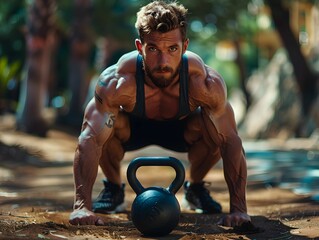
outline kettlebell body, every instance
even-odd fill
[[[142,193],[136,197],[132,205],[131,216],[132,220],[134,224],[138,230],[146,235],[152,235],[156,236],[165,235],[171,232],[178,224],[180,216],[180,207],[178,202],[174,195],[172,195],[167,189],[152,187],[147,189]]]
[[[180,216],[180,206],[178,201],[174,195],[183,184],[185,177],[185,171],[183,166],[178,159],[167,157],[145,157],[134,159],[129,166],[127,172],[128,181],[131,186],[137,195],[132,204],[131,213],[132,222],[139,231],[145,235],[150,236],[161,236],[169,234],[178,224]],[[154,187],[144,188],[136,178],[136,171],[141,166],[170,166],[174,168],[176,172],[176,177],[168,188]]]

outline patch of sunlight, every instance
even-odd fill
[[[0,190],[0,197],[16,197],[19,195],[17,193],[13,192],[4,192],[1,188]]]
[[[0,180],[3,181],[11,179],[13,179],[13,176],[12,171],[9,170],[4,168],[0,168]]]

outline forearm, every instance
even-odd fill
[[[91,210],[92,202],[91,198],[92,196],[92,189],[97,176],[99,161],[102,151],[102,146],[98,145],[93,137],[88,138],[79,140],[79,143],[76,150],[75,155],[73,168],[74,172],[75,190],[75,196],[74,209],[80,209],[84,207]]]
[[[228,186],[230,198],[230,213],[238,212],[247,213],[246,196],[247,172],[246,160],[242,146],[241,141],[237,135],[236,135],[231,138],[233,139],[228,139],[228,141],[224,143],[221,150],[222,154],[224,169],[224,174],[226,182]]]
[[[237,133],[235,120],[232,108],[229,104],[226,104],[223,114],[214,117],[209,111],[204,114],[204,118],[205,126],[209,133],[211,140],[213,140],[215,144],[219,146],[223,160],[224,174],[228,186],[230,197],[230,213],[239,212],[247,213],[246,198],[247,169],[245,155],[242,146],[242,142]]]

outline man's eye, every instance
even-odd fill
[[[177,51],[177,47],[170,47],[169,50],[170,52],[174,52]]]
[[[156,51],[156,48],[154,47],[149,47],[149,51],[154,52]]]

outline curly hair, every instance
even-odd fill
[[[169,2],[167,3],[163,1],[154,1],[144,6],[143,6],[137,14],[137,20],[135,26],[138,31],[139,36],[142,42],[145,35],[152,33],[150,32],[158,31],[164,33],[179,28],[181,32],[183,41],[187,40],[186,39],[187,25],[187,21],[186,17],[187,13],[187,9],[182,5],[175,2]]]

